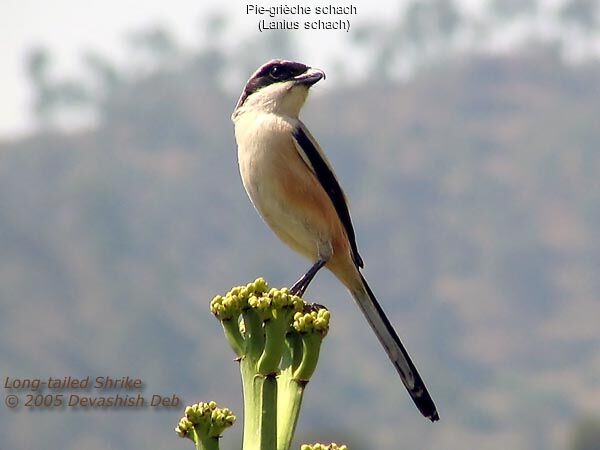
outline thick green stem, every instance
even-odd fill
[[[290,448],[299,416],[304,390],[306,383],[291,378],[291,371],[287,371],[280,375],[278,382],[279,387],[278,396],[278,408],[277,413],[278,419],[277,426],[277,450],[287,450]]]
[[[224,333],[227,340],[237,356],[240,357],[244,354],[244,348],[245,344],[244,339],[241,333],[239,328],[239,324],[236,317],[232,319],[224,320],[221,322],[223,327]]]
[[[193,429],[192,434],[193,439],[195,444],[196,450],[219,450],[219,441],[218,437],[210,437],[205,433],[197,433],[195,429]]]
[[[258,362],[257,368],[259,373],[266,375],[274,374],[278,372],[285,345],[285,335],[290,326],[289,321],[291,315],[291,311],[280,310],[275,312],[275,317],[269,320],[264,323],[265,339],[265,343],[263,352]]]
[[[275,375],[269,375],[263,378],[262,387],[262,404],[260,429],[261,437],[261,445],[260,450],[277,450],[277,381]]]
[[[264,350],[265,338],[262,323],[256,311],[252,309],[248,309],[242,312],[242,316],[244,321],[245,334],[245,357],[253,362],[253,369],[256,369],[255,365]]]
[[[293,378],[302,381],[308,381],[316,368],[319,357],[322,338],[319,334],[313,332],[313,333],[302,334],[302,346],[303,356],[302,361],[293,374]]]
[[[240,363],[244,397],[244,417],[243,450],[277,450],[277,416],[276,412],[277,402],[277,384],[275,376],[265,376],[257,373],[255,363],[249,358],[243,357]]]
[[[244,403],[243,450],[260,449],[258,429],[259,415],[255,413],[259,407],[257,397],[257,391],[254,386],[255,370],[252,363],[246,355],[240,360],[240,370],[241,374]]]
[[[300,410],[305,383],[299,383],[293,379],[293,375],[302,361],[302,340],[298,332],[292,331],[287,334],[285,342],[286,344],[281,364],[282,369],[278,378],[278,393],[277,414],[278,418],[277,427],[277,450],[287,450],[290,448],[298,419]]]

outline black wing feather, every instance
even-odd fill
[[[331,200],[340,219],[346,231],[350,243],[353,260],[357,267],[363,268],[364,264],[358,252],[355,235],[349,211],[344,194],[335,176],[332,171],[302,127],[300,126],[294,130],[294,136],[308,158],[316,174],[317,178],[325,191]]]

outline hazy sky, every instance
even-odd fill
[[[365,20],[383,22],[395,20],[405,0],[312,0],[308,1],[274,0],[225,1],[221,0],[85,0],[0,0],[0,98],[0,137],[18,136],[32,130],[33,123],[30,111],[32,100],[24,64],[27,50],[38,45],[46,46],[54,56],[53,67],[58,75],[77,75],[82,54],[86,50],[94,50],[118,62],[125,60],[126,34],[155,25],[162,25],[172,32],[183,45],[196,48],[205,34],[201,28],[205,16],[215,11],[227,13],[229,26],[236,33],[227,44],[234,45],[250,33],[259,33],[257,29],[258,16],[246,15],[246,4],[273,5],[356,5],[358,12],[357,16],[350,16],[353,26]],[[339,31],[293,31],[296,41],[300,41],[303,56],[310,65],[326,67],[329,54],[340,57],[345,48],[339,45],[346,35]],[[477,16],[487,2],[483,0],[457,0],[464,10]],[[565,0],[538,0],[544,10],[556,9]],[[501,32],[500,41],[507,40],[519,33],[518,29]],[[600,54],[600,41],[595,52]],[[288,55],[272,55],[280,58]],[[532,24],[524,24],[527,29]]]
[[[200,25],[202,16],[212,11],[227,11],[236,29],[259,33],[256,29],[257,18],[245,15],[245,3],[256,3],[265,5],[294,4],[314,5],[333,4],[343,5],[352,3],[358,7],[358,20],[377,18],[384,20],[397,13],[403,0],[378,2],[363,0],[348,2],[336,0],[315,2],[253,1],[246,2],[210,0],[105,0],[101,1],[61,0],[0,0],[2,5],[0,17],[0,108],[0,137],[19,135],[31,129],[32,123],[30,112],[31,97],[24,69],[26,51],[34,46],[42,44],[51,50],[55,57],[56,72],[60,74],[76,73],[80,56],[85,49],[95,49],[118,60],[123,47],[126,34],[154,24],[163,24],[185,43],[193,44],[201,34]],[[300,36],[309,48],[323,49],[323,34],[305,32]],[[335,32],[328,32],[327,37],[335,40]]]
[[[188,0],[105,0],[101,1],[59,0],[44,1],[40,0],[0,0],[3,5],[0,19],[0,70],[0,135],[24,132],[31,126],[29,111],[30,97],[24,69],[25,52],[33,46],[42,44],[52,50],[56,57],[58,72],[63,73],[76,70],[79,57],[84,49],[92,48],[114,56],[123,46],[123,38],[127,31],[135,30],[147,25],[158,23],[164,24],[187,40],[193,39],[201,12],[209,11],[221,2],[213,0],[192,1]]]

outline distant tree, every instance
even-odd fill
[[[216,48],[206,48],[196,54],[192,60],[192,70],[202,79],[204,83],[210,84],[214,86],[220,86],[222,81],[223,74],[227,64],[227,61],[223,52]]]
[[[98,89],[105,95],[113,91],[125,82],[125,75],[110,61],[102,55],[94,51],[88,51],[83,56],[83,63],[90,73],[96,84]]]
[[[221,12],[215,11],[202,18],[200,27],[201,33],[201,49],[192,57],[192,70],[205,80],[215,86],[219,86],[222,82],[223,76],[227,66],[227,62],[224,39],[225,34],[228,28],[228,22],[226,16]]]
[[[354,32],[350,35],[351,43],[363,51],[370,60],[368,65],[369,69],[369,76],[374,79],[379,80],[390,78],[390,73],[393,66],[393,50],[389,44],[391,40],[389,38],[390,30],[384,29],[377,23],[367,22],[358,25]]]
[[[84,84],[74,79],[54,80],[51,76],[52,57],[49,51],[42,47],[36,47],[29,52],[26,62],[26,70],[34,92],[34,111],[37,119],[40,125],[45,128],[51,127],[56,119],[58,111],[63,107],[69,109],[73,107],[78,107],[89,104],[90,97],[89,93]]]
[[[405,8],[401,10],[395,22],[390,27],[382,27],[380,23],[370,23],[362,24],[355,32],[352,37],[353,43],[362,48],[371,60],[369,66],[371,70],[370,76],[376,79],[393,79],[399,69],[406,68],[415,69],[421,66],[426,65],[448,53],[453,45],[453,38],[463,22],[463,18],[454,0],[411,0]]]
[[[599,10],[599,5],[597,0],[569,0],[564,4],[559,13],[562,20],[567,23],[575,26],[586,32],[597,31],[600,25]]]
[[[396,49],[412,55],[412,64],[414,68],[428,65],[432,62],[443,58],[451,52],[453,45],[453,38],[463,22],[463,18],[454,0],[414,0],[409,4],[397,23],[393,35]]]
[[[34,104],[33,108],[37,119],[44,123],[48,123],[50,114],[52,101],[49,86],[49,70],[51,63],[51,55],[47,48],[41,47],[37,47],[30,50],[26,58],[26,71],[34,92]]]
[[[202,22],[203,26],[202,27],[208,35],[207,38],[211,38],[217,40],[221,38],[227,29],[228,23],[225,15],[221,12],[213,12],[208,15],[206,19]]]
[[[142,65],[135,70],[141,71],[146,70],[154,71],[159,70],[173,70],[180,52],[180,49],[176,39],[173,34],[161,25],[156,25],[131,33],[128,37],[128,43],[133,52],[133,59]]]
[[[26,63],[27,71],[31,81],[38,85],[43,85],[47,84],[49,67],[51,62],[51,56],[49,50],[43,47],[35,47],[28,52]]]
[[[490,0],[489,4],[489,8],[493,16],[501,20],[512,20],[519,16],[535,14],[538,10],[538,0]]]
[[[460,22],[460,14],[453,0],[427,0],[423,1],[412,1],[408,6],[400,23],[401,28],[403,31],[403,37],[407,38],[409,43],[418,48],[422,48],[448,41],[459,26]]]

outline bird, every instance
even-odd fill
[[[396,369],[411,398],[421,413],[433,422],[439,420],[437,409],[420,375],[392,325],[361,272],[364,264],[360,255],[346,197],[329,161],[316,140],[299,117],[311,87],[326,77],[323,71],[298,62],[281,59],[273,59],[260,66],[247,81],[232,114],[240,174],[244,188],[258,213],[281,241],[311,261],[312,265],[289,290],[292,294],[302,296],[317,273],[324,267],[330,270],[352,295]]]

